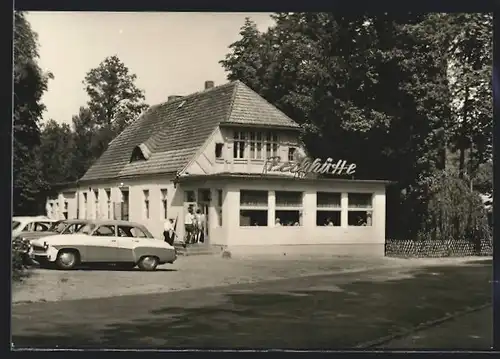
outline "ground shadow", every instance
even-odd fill
[[[278,293],[266,286],[248,293],[235,293],[223,288],[225,301],[216,305],[197,307],[174,306],[166,304],[151,311],[147,317],[126,321],[106,322],[92,328],[82,328],[79,324],[49,328],[43,333],[13,333],[13,341],[18,346],[43,347],[49,348],[56,346],[70,348],[78,347],[93,348],[254,348],[319,349],[351,349],[361,344],[389,335],[409,330],[422,323],[440,318],[457,311],[491,302],[492,296],[490,281],[492,277],[491,265],[484,264],[477,266],[446,267],[433,267],[415,271],[412,278],[383,281],[360,281],[338,285],[337,290],[289,289]],[[448,349],[460,349],[460,342]]]

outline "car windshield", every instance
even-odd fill
[[[17,229],[20,225],[21,223],[17,221],[12,221],[12,228],[13,230]]]
[[[89,234],[95,229],[95,225],[89,223],[79,228],[76,232],[77,233],[85,234]]]

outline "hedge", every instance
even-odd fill
[[[29,244],[24,241],[18,239],[14,239],[12,243],[11,256],[12,264],[11,262],[12,273],[12,277],[13,281],[20,281],[28,275],[27,270],[26,263],[25,254],[29,248]]]
[[[387,239],[385,245],[385,255],[389,257],[402,257],[406,258],[411,257],[421,258],[455,257],[480,256],[492,256],[493,249],[491,239],[486,240],[482,240],[479,246],[470,241],[458,240],[448,240],[444,241],[434,240],[403,240]]]

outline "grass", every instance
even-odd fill
[[[77,318],[88,310],[113,311],[113,320],[98,313],[92,313],[97,319],[89,322],[57,323],[37,322],[36,317],[26,314],[34,324],[27,329],[17,330],[13,319],[13,340],[17,345],[39,347],[81,347],[148,348],[152,347],[179,348],[276,348],[303,349],[348,349],[378,338],[410,330],[422,323],[434,320],[467,308],[483,305],[492,301],[492,271],[491,260],[471,266],[456,266],[427,268],[413,273],[413,277],[387,281],[370,280],[362,281],[352,280],[348,283],[338,284],[335,276],[322,276],[322,281],[330,280],[337,286],[336,290],[313,290],[315,277],[310,277],[311,289],[296,289],[290,280],[288,290],[278,290],[270,284],[248,286],[251,292],[237,293],[229,289],[218,289],[223,299],[214,304],[187,306],[170,299],[174,297],[165,294],[164,302],[149,311],[148,315],[139,317],[131,315],[130,309],[113,306],[112,301],[88,301],[89,309],[82,302],[66,312],[45,313],[50,317],[64,316]],[[199,296],[210,295],[208,290],[191,293]],[[137,306],[141,306],[141,301],[147,300],[146,296],[137,297]]]

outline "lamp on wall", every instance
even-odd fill
[[[176,172],[173,182],[174,186],[174,188],[177,188],[177,184],[179,183],[179,172]]]

